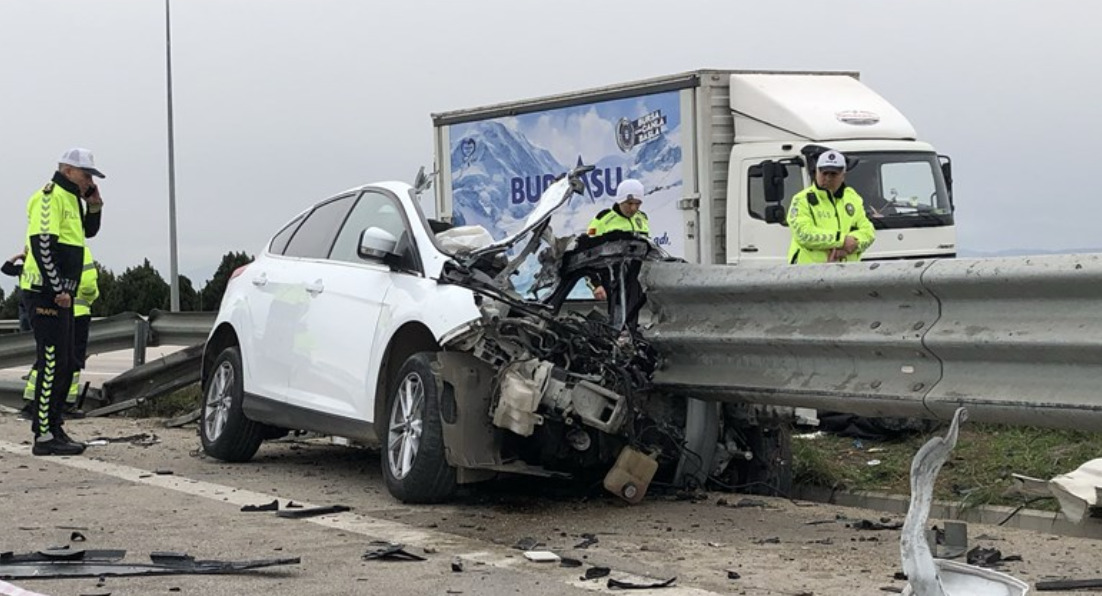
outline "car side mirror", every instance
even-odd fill
[[[377,260],[385,259],[395,254],[398,241],[392,234],[378,227],[370,227],[361,232],[357,253],[361,258]]]
[[[766,223],[773,224],[779,224],[787,226],[786,213],[783,205],[779,204],[766,205],[764,216]]]
[[[769,160],[764,160],[760,165],[762,176],[762,181],[764,188],[764,197],[766,202],[778,204],[783,200],[785,187],[784,180],[788,173],[785,164]]]

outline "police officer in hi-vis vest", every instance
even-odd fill
[[[815,179],[812,185],[798,192],[792,197],[787,218],[792,237],[788,254],[789,264],[801,264],[858,261],[875,240],[875,230],[866,215],[862,198],[855,190],[845,184],[846,159],[841,152],[826,149],[819,157],[816,163]]]
[[[73,309],[85,258],[85,238],[94,236],[100,225],[102,199],[92,177],[105,177],[95,166],[92,153],[86,149],[74,148],[63,153],[51,181],[33,195],[27,203],[27,254],[19,284],[26,295],[37,347],[35,401],[31,425],[34,436],[33,455],[76,455],[83,452],[85,445],[73,441],[63,429],[62,413],[76,364]]]
[[[587,234],[591,237],[599,237],[615,231],[631,233],[648,236],[650,232],[648,216],[640,209],[645,192],[643,184],[639,180],[629,178],[622,181],[617,185],[615,192],[616,201],[611,208],[600,211],[589,223]],[[627,311],[622,321],[614,320],[613,325],[623,324],[633,331],[639,310],[645,301],[638,278],[641,265],[637,261],[630,264],[626,272],[624,285],[627,295]],[[609,299],[609,294],[604,285],[608,282],[586,278],[595,299],[603,301]],[[612,278],[611,283],[616,284],[619,280]]]

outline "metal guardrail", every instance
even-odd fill
[[[874,416],[915,416],[948,419],[957,406],[966,406],[972,420],[1098,431],[1102,425],[1102,255],[1063,255],[1059,256],[870,263],[761,269],[657,263],[644,266],[643,281],[654,318],[645,335],[666,360],[654,379],[659,386],[708,399],[809,407]]]
[[[88,348],[89,354],[132,348],[134,344],[136,325],[145,321],[136,313],[123,313],[118,315],[95,320],[90,325]],[[33,334],[29,332],[22,332],[0,336],[0,368],[19,366],[30,366],[36,360],[36,347]]]
[[[134,349],[134,368],[105,383],[101,391],[97,392],[95,401],[110,404],[138,401],[155,397],[197,382],[199,378],[202,347],[213,324],[215,313],[172,313],[154,310],[147,319],[133,313],[125,313],[91,321],[87,353],[92,354],[125,349]],[[0,336],[0,368],[23,366],[30,367],[36,359],[36,348],[33,334],[14,332]],[[22,382],[0,382],[0,403],[14,407],[21,406]],[[144,362],[146,346],[186,345],[191,347],[148,363]],[[2,321],[17,329],[18,321]]]
[[[152,339],[149,345],[182,345],[189,346],[205,342],[215,321],[217,313],[213,312],[179,312],[175,313],[153,309],[148,316],[148,322],[152,331]]]

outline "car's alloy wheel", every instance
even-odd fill
[[[387,394],[387,420],[382,468],[388,490],[401,501],[409,503],[432,503],[446,500],[456,489],[456,469],[448,463],[444,443],[440,401],[453,399],[451,387],[439,380],[434,369],[436,358],[435,353],[425,352],[411,355],[401,367]]]
[[[221,437],[230,413],[232,402],[232,389],[235,379],[234,369],[230,361],[223,361],[214,372],[206,392],[203,416],[203,422],[207,437],[216,442]]]
[[[411,372],[400,382],[394,405],[392,409],[388,428],[387,449],[388,464],[395,479],[404,479],[411,471],[420,446],[424,419],[425,388],[421,377],[415,372]]]
[[[246,417],[243,408],[244,397],[242,360],[238,346],[224,348],[215,360],[204,394],[200,434],[203,450],[208,454],[223,461],[236,462],[248,461],[255,454],[263,440],[263,436],[266,427]]]

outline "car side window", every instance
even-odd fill
[[[405,237],[408,243],[407,226],[401,212],[401,206],[392,196],[376,191],[365,191],[360,197],[343,226],[333,246],[330,259],[349,262],[361,262],[365,261],[358,254],[358,250],[361,234],[366,228],[375,227],[384,230],[400,241]]]
[[[284,252],[285,256],[311,258],[326,258],[330,251],[336,233],[352,205],[355,195],[346,195],[319,205],[315,207],[298,228],[288,244]]]
[[[269,246],[269,252],[282,255],[287,247],[288,243],[302,221],[304,217],[300,216],[294,219],[273,237]]]

